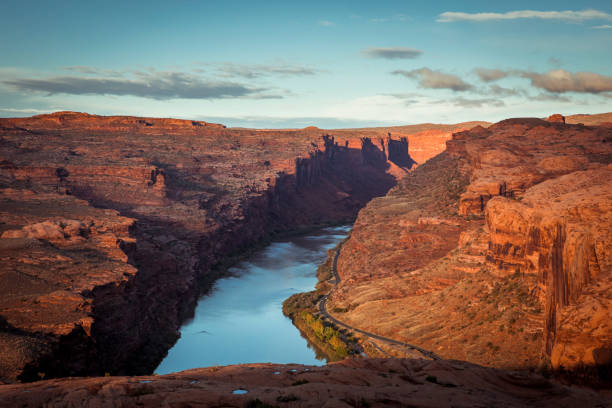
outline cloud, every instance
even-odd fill
[[[612,29],[612,25],[606,24],[602,25],[596,26],[594,26],[590,28],[597,29]]]
[[[490,98],[472,99],[468,99],[460,97],[459,98],[455,98],[450,101],[453,105],[465,108],[479,108],[485,106],[503,107],[506,104],[502,101],[497,99]]]
[[[409,71],[403,70],[396,70],[391,73],[395,75],[401,75],[410,78],[417,79],[419,82],[419,86],[423,88],[436,89],[450,89],[454,91],[464,91],[472,89],[473,86],[465,82],[459,77],[454,75],[432,70],[425,67],[423,68]]]
[[[547,62],[554,67],[558,68],[562,66],[563,65],[563,61],[559,59],[554,57],[549,57],[551,58],[548,58]]]
[[[559,94],[541,93],[538,94],[534,96],[529,97],[530,100],[541,101],[568,102],[572,102],[570,98],[563,96]]]
[[[23,114],[35,114],[48,113],[52,111],[53,110],[44,110],[28,108],[22,108],[24,109],[16,108],[4,108],[0,107],[0,112],[16,113]]]
[[[266,76],[271,76],[275,75],[282,76],[313,76],[323,71],[316,69],[303,66],[282,64],[280,65],[251,65],[227,63],[217,65],[217,70],[226,76],[233,77],[242,77],[251,79]]]
[[[475,68],[474,71],[482,81],[491,82],[499,80],[507,77],[511,74],[509,72],[498,69],[479,68]]]
[[[389,126],[389,120],[384,120],[349,117],[317,116],[289,116],[285,117],[263,116],[198,116],[189,118],[214,123],[221,123],[229,127],[238,127],[262,129],[290,129],[303,128],[309,126],[316,126],[323,129],[338,129]],[[404,123],[400,121],[396,124]]]
[[[3,81],[4,84],[14,87],[22,91],[44,92],[50,95],[55,94],[89,95],[93,94],[102,95],[116,95],[121,96],[128,95],[159,100],[180,99],[204,99],[249,98],[263,99],[272,98],[281,98],[282,96],[267,93],[268,89],[251,87],[240,83],[207,80],[191,74],[180,72],[134,72],[136,79],[93,77],[64,76],[45,78],[17,78]]]
[[[319,20],[318,23],[319,25],[327,27],[335,26],[335,23],[331,21],[327,20]]]
[[[390,17],[371,18],[369,21],[375,23],[385,23],[393,21],[406,21],[407,19],[406,15],[402,14],[396,14]]]
[[[572,92],[598,94],[608,92],[612,92],[612,77],[590,72],[580,72],[574,73],[561,69],[551,70],[544,73],[540,73],[532,71],[516,70],[509,70],[505,71],[496,69],[480,68],[475,68],[474,71],[484,82],[491,82],[508,77],[522,77],[530,80],[533,87],[544,90],[551,93],[557,93]],[[489,88],[489,93],[501,95],[512,95],[507,88],[503,88],[492,84]],[[548,62],[552,64],[561,62],[553,58],[550,58]],[[525,94],[525,91],[518,91]]]
[[[494,84],[489,86],[488,91],[489,95],[504,96],[515,96],[524,95],[526,91],[509,88],[502,87],[498,85]]]
[[[464,21],[479,22],[504,20],[527,19],[561,20],[571,22],[582,22],[586,20],[601,19],[608,20],[612,20],[612,15],[602,11],[591,9],[579,11],[566,10],[564,11],[544,11],[526,10],[512,11],[504,13],[485,12],[483,13],[447,12],[441,13],[436,21],[445,23],[450,22]]]
[[[520,76],[524,78],[530,79],[532,86],[554,93],[572,92],[587,93],[599,93],[612,91],[612,77],[590,72],[582,72],[572,73],[562,69],[548,71],[544,73],[525,71],[520,72]]]
[[[66,70],[87,74],[96,74],[101,73],[99,69],[87,66],[70,66],[65,68]]]
[[[99,75],[110,76],[122,76],[128,71],[120,71],[108,69],[101,69],[96,67],[86,66],[69,66],[65,68],[66,70],[83,74]]]
[[[413,59],[418,57],[423,54],[423,51],[416,49],[405,47],[373,47],[361,51],[367,56],[373,58],[396,59]]]

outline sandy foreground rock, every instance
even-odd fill
[[[316,407],[439,407],[443,406],[464,407],[522,407],[526,406],[549,407],[610,407],[611,393],[561,385],[534,374],[504,372],[457,361],[441,361],[386,359],[355,359],[320,367],[293,365],[256,364],[195,369],[162,376],[130,377],[76,378],[43,381],[31,384],[0,386],[0,407],[127,407],[134,406],[157,407],[216,407],[275,406]]]

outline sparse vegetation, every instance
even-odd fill
[[[314,333],[320,341],[329,344],[334,351],[337,357],[344,358],[348,356],[349,352],[349,347],[342,338],[342,334],[330,325],[326,325],[324,321],[311,313],[306,311],[302,311],[300,317]]]
[[[292,319],[294,325],[300,329],[317,348],[324,353],[329,360],[335,361],[343,359],[353,352],[357,342],[353,336],[345,334],[334,326],[315,315],[318,301],[332,288],[326,281],[333,277],[332,268],[332,261],[336,249],[328,251],[328,257],[325,263],[318,268],[317,275],[319,280],[315,291],[295,294],[283,302],[283,313]],[[338,313],[348,312],[351,308],[336,308],[332,311]]]

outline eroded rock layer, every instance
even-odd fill
[[[606,125],[590,126],[566,124],[554,117],[552,122],[536,119],[510,119],[485,128],[479,126],[453,135],[446,152],[430,160],[403,179],[384,197],[375,199],[360,212],[350,239],[344,246],[338,262],[341,284],[331,300],[330,310],[342,311],[336,317],[366,330],[421,346],[447,358],[456,358],[499,367],[531,368],[548,363],[560,370],[588,371],[609,378],[612,361],[612,253],[612,128]]]
[[[220,125],[180,120],[100,116],[62,112],[30,118],[0,120],[0,193],[0,283],[0,378],[6,381],[26,380],[73,375],[151,373],[176,339],[181,322],[191,313],[198,295],[220,275],[218,264],[274,233],[328,223],[349,222],[372,196],[381,195],[396,181],[382,168],[374,168],[362,162],[361,151],[324,142],[321,132],[229,130]]]
[[[214,123],[168,119],[100,116],[69,112],[60,112],[28,118],[0,119],[0,314],[0,381],[31,380],[69,375],[150,374],[177,338],[180,323],[192,313],[198,295],[218,277],[227,260],[276,233],[329,223],[350,222],[372,197],[383,195],[395,182],[394,167],[377,147],[362,149],[362,132],[341,130],[329,134],[314,127],[298,130],[265,130],[229,129]],[[414,147],[425,146],[426,137],[416,134],[423,129],[417,126],[404,131]],[[425,126],[431,131],[442,130],[447,139],[450,129],[468,129],[470,124]],[[427,158],[439,152],[442,146],[427,149]]]
[[[200,368],[162,376],[136,377],[114,377],[59,379],[26,384],[0,386],[0,407],[64,407],[68,406],[91,407],[141,406],[146,407],[170,406],[209,407],[279,406],[312,407],[406,407],[483,407],[488,406],[521,407],[531,406],[544,407],[606,407],[612,396],[609,392],[599,392],[577,387],[568,387],[534,374],[500,371],[463,362],[391,359],[353,359],[318,367],[294,365],[254,364],[235,366]]]

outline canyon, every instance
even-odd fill
[[[234,129],[198,121],[126,117],[107,117],[71,112],[61,112],[36,117],[0,120],[0,181],[2,185],[0,208],[1,303],[0,308],[0,377],[4,381],[25,381],[73,375],[150,374],[177,338],[181,322],[192,314],[197,298],[220,276],[233,258],[275,235],[316,226],[350,222],[372,197],[383,195],[395,182],[393,171],[404,171],[369,149],[368,133],[341,131],[330,134],[315,128],[269,131]],[[442,126],[438,137],[449,138],[453,130],[468,129],[471,125]],[[437,153],[418,134],[413,145],[430,155]]]
[[[360,213],[338,259],[341,282],[327,303],[335,318],[359,328],[433,351],[443,358],[461,359],[484,365],[514,369],[544,368],[609,381],[612,351],[612,328],[609,322],[612,297],[611,277],[612,217],[612,127],[608,123],[598,126],[565,123],[555,115],[548,121],[534,118],[505,120],[485,128],[480,126],[454,134],[443,153],[431,159],[404,178],[384,197],[373,199]],[[390,349],[386,353],[398,355],[398,351]]]
[[[610,311],[612,304],[612,127],[609,114],[506,120],[498,123],[468,122],[451,125],[430,124],[380,128],[324,130],[316,128],[277,130],[233,129],[212,123],[171,119],[96,116],[71,111],[25,118],[0,120],[0,294],[0,382],[0,399],[11,403],[92,404],[105,398],[153,406],[160,396],[178,406],[198,398],[212,403],[243,404],[246,397],[231,395],[236,384],[249,389],[248,398],[278,403],[290,387],[295,400],[318,406],[327,400],[350,406],[361,406],[355,395],[373,404],[402,405],[418,394],[421,406],[458,402],[458,407],[503,400],[509,406],[521,406],[540,399],[545,405],[604,404],[610,395],[563,385],[526,371],[518,374],[502,370],[551,370],[600,385],[610,381],[612,358]],[[326,307],[335,318],[352,326],[433,351],[444,360],[382,359],[349,359],[323,367],[249,365],[194,370],[158,377],[128,378],[151,373],[177,339],[179,326],[192,315],[197,300],[243,254],[282,234],[355,221],[352,232],[336,258],[340,280]],[[367,352],[370,357],[405,357],[405,350],[381,344]],[[48,378],[106,375],[111,376],[77,380]],[[41,380],[29,385],[7,384]]]

